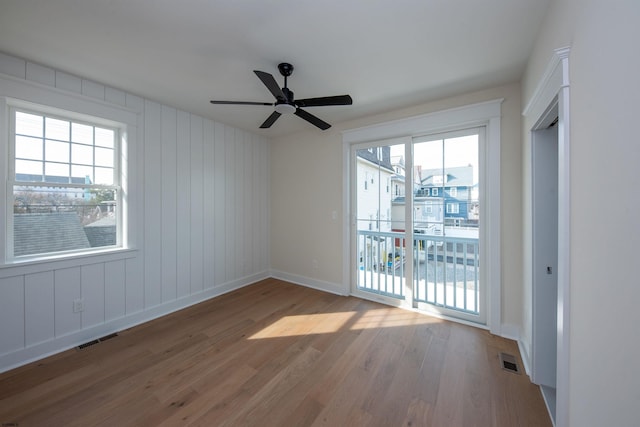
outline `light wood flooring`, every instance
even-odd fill
[[[0,375],[0,424],[27,426],[174,426],[178,425],[211,426],[500,426],[551,426],[539,389],[525,376],[505,371],[499,366],[498,352],[506,352],[518,356],[517,344],[482,330],[355,298],[335,296],[273,279],[269,279],[122,332],[118,336],[81,350],[73,349]]]

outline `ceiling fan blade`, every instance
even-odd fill
[[[235,101],[226,101],[212,100],[209,102],[213,104],[234,105],[267,105],[271,106],[275,104],[271,103],[259,102]]]
[[[281,115],[281,114],[276,111],[274,111],[263,123],[260,127],[261,128],[270,128],[273,124]]]
[[[353,101],[349,95],[341,95],[337,96],[333,96],[313,98],[303,99],[295,101],[295,104],[300,107],[324,106],[335,105],[351,105]]]
[[[254,72],[263,83],[266,86],[276,99],[286,99],[284,94],[282,90],[279,86],[275,79],[271,74],[257,70],[254,70]]]
[[[323,121],[317,117],[299,108],[297,108],[294,114],[321,129],[325,130],[331,127],[331,125]]]

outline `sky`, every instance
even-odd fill
[[[454,167],[472,165],[473,167],[474,184],[478,182],[479,171],[478,162],[478,134],[473,135],[444,139],[445,154],[444,159],[445,163],[445,167]],[[422,166],[423,169],[433,169],[442,167],[443,153],[442,154],[443,143],[443,139],[431,139],[424,142],[418,142],[414,143],[414,164]],[[404,157],[404,145],[391,146],[391,156],[396,156],[400,155]]]

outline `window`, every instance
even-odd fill
[[[449,214],[458,214],[459,212],[459,204],[457,203],[447,203],[446,206],[446,213]]]
[[[449,193],[450,197],[457,197],[458,193],[458,188],[456,187],[452,187],[449,189]]]
[[[438,188],[435,188],[435,187],[431,189],[431,195],[434,196],[438,196]]]
[[[12,236],[7,247],[8,258],[47,255],[59,253],[93,251],[97,248],[111,248],[121,246],[121,191],[119,159],[119,127],[106,125],[104,120],[87,118],[77,119],[61,111],[54,114],[28,109],[10,108],[10,157],[7,198],[8,236]]]

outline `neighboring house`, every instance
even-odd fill
[[[358,210],[357,214],[358,222],[358,229],[374,231],[391,231],[392,227],[391,222],[392,178],[394,171],[391,161],[390,147],[381,147],[358,150],[357,155],[358,166],[357,171]]]
[[[435,198],[443,199],[445,224],[448,226],[477,226],[477,214],[474,213],[477,208],[478,201],[472,199],[472,195],[476,193],[475,189],[477,188],[473,181],[473,167],[471,165],[459,167],[449,167],[444,170],[440,169],[427,169],[421,170],[420,184],[420,188],[416,193],[416,197]],[[471,210],[474,214],[470,215]]]
[[[442,235],[444,219],[443,212],[443,199],[435,197],[414,196],[413,203],[413,211],[414,224],[413,228],[415,231],[432,235]],[[405,225],[405,210],[406,198],[404,196],[395,198],[392,202],[392,221],[394,226],[393,231],[403,232],[406,230]]]
[[[391,156],[391,162],[394,173],[391,177],[391,184],[392,198],[400,197],[405,195],[405,165],[403,156]]]
[[[42,187],[36,187],[39,188],[46,188],[47,193],[55,193],[63,197],[76,200],[79,199],[90,200],[92,197],[91,193],[87,190],[82,188],[71,188],[47,187],[46,183],[65,184],[91,184],[90,176],[82,177],[71,177],[59,176],[27,174],[16,173],[16,177],[15,178],[17,182],[42,182]],[[26,186],[22,188],[26,191],[33,186]]]

